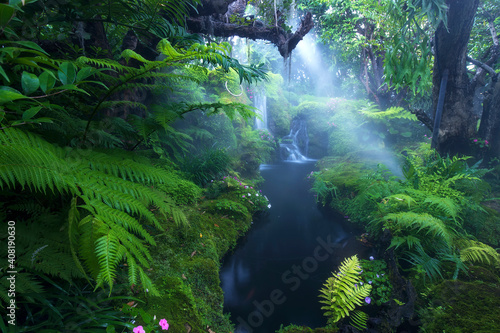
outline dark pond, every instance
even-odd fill
[[[344,258],[356,254],[365,260],[370,255],[355,237],[356,233],[343,216],[326,212],[318,208],[313,194],[310,190],[312,181],[306,177],[314,170],[315,165],[313,161],[304,162],[283,162],[279,164],[261,166],[261,175],[266,179],[261,188],[263,193],[267,196],[272,206],[268,213],[255,219],[251,229],[236,248],[233,254],[226,256],[220,274],[222,288],[225,294],[225,312],[230,312],[232,321],[237,325],[236,333],[270,333],[291,323],[313,327],[325,326],[326,322],[319,300],[319,289]]]

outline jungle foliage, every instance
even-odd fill
[[[116,306],[139,297],[165,297],[151,273],[155,268],[152,252],[158,245],[158,236],[174,229],[189,235],[194,219],[186,215],[187,207],[197,203],[205,191],[200,187],[233,171],[230,166],[233,157],[220,148],[206,153],[197,164],[187,160],[200,135],[175,129],[174,122],[196,111],[207,118],[218,116],[240,124],[246,128],[246,121],[255,117],[252,108],[240,101],[227,100],[165,99],[181,86],[197,86],[212,74],[229,73],[232,80],[252,84],[266,77],[257,66],[244,66],[230,56],[231,48],[227,43],[208,43],[195,36],[189,36],[179,25],[196,2],[136,1],[109,1],[107,7],[78,2],[59,4],[48,0],[0,3],[0,24],[2,37],[0,53],[0,191],[2,220],[15,220],[17,231],[17,300],[19,308],[18,324],[21,329],[44,328],[67,330],[73,325],[91,330],[113,325],[131,328],[131,324]],[[72,40],[74,23],[83,20],[102,23],[109,34],[101,36],[113,45],[106,50],[93,46],[83,29],[81,40]],[[143,40],[155,40],[151,50],[156,56],[151,60],[137,50],[120,47],[118,38],[123,37],[131,30]],[[224,253],[248,227],[236,229],[217,252]],[[6,270],[3,270],[0,292],[3,307],[9,302]],[[245,207],[238,219],[247,223],[250,215],[258,208]],[[101,291],[109,295],[94,302],[88,294],[96,295]],[[83,311],[76,312],[72,304],[82,300]],[[210,275],[216,274],[218,265],[210,263]],[[84,318],[96,308],[95,315],[88,323]],[[59,292],[65,295],[55,300],[51,295]],[[206,299],[196,301],[201,309]],[[218,309],[212,316],[222,316]],[[218,263],[219,256],[210,259]],[[124,297],[109,297],[113,293]],[[224,228],[235,228],[231,223]],[[8,236],[2,232],[2,241]]]

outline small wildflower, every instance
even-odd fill
[[[366,297],[365,300],[366,303],[369,304],[371,303],[371,298],[370,297]]]
[[[267,204],[269,205],[266,207],[271,208],[271,204]]]
[[[484,142],[485,145],[488,145],[489,143],[486,139]]]
[[[371,286],[372,282],[371,280],[367,282],[369,283],[367,284],[370,284]]]
[[[243,195],[241,196],[244,198],[247,196]]]
[[[473,142],[478,142],[478,140],[476,139],[474,139]]]
[[[203,237],[201,232],[200,234],[200,238],[202,238]]]
[[[375,257],[371,256],[370,255],[369,260],[374,260],[374,258]]]
[[[376,274],[377,278],[381,277],[379,275],[379,274]]]
[[[169,329],[169,325],[166,319],[161,319],[159,322],[160,327],[161,325],[162,330],[167,330]]]
[[[251,194],[249,193],[247,193],[250,198]]]
[[[133,329],[133,333],[146,333],[143,327],[144,326],[138,326]]]

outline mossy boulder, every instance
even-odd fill
[[[329,115],[331,111],[325,102],[305,101],[298,105],[295,111],[297,118],[305,119],[307,124],[307,132],[309,137],[308,148],[308,157],[313,158],[320,158],[326,155],[328,146]]]
[[[281,333],[334,333],[339,331],[337,329],[329,328],[317,328],[313,329],[309,327],[305,326],[289,325],[290,326],[283,327],[278,331],[276,332]]]
[[[500,284],[496,283],[487,283],[479,281],[472,282],[454,281],[445,281],[434,287],[433,287],[429,296],[431,300],[430,304],[422,317],[423,324],[422,329],[426,332],[437,332],[458,333],[481,332],[485,333],[500,332],[500,324],[498,320],[500,317]]]

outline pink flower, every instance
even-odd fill
[[[167,330],[169,329],[169,325],[166,319],[161,319],[159,322],[160,327],[161,325],[162,330]]]
[[[143,326],[138,326],[133,329],[133,333],[146,333],[144,329],[143,330]]]
[[[475,139],[474,138],[473,142],[477,142],[479,140]]]
[[[489,143],[486,139],[484,143],[486,144],[484,145],[486,145],[490,144]]]

